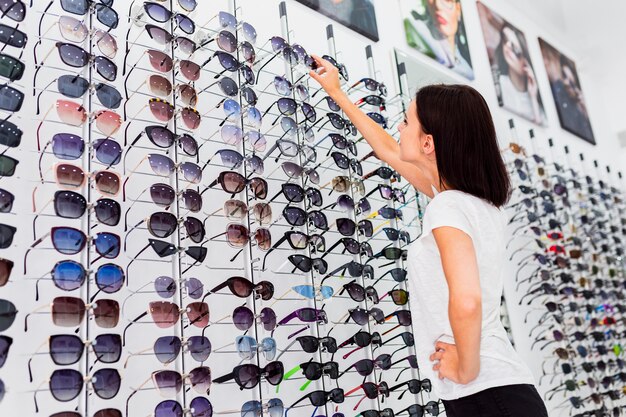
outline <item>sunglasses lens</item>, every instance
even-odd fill
[[[224,94],[230,97],[237,95],[238,91],[238,86],[236,82],[230,78],[226,77],[222,77],[224,78],[221,78],[218,84]]]
[[[267,182],[261,178],[252,178],[249,183],[250,190],[251,190],[255,197],[259,199],[263,199],[267,198],[268,186]]]
[[[260,250],[268,251],[271,247],[271,235],[269,230],[264,228],[256,229],[255,236],[255,240]]]
[[[189,373],[189,379],[192,386],[197,392],[205,394],[210,390],[211,385],[212,381],[211,376],[211,372],[210,368],[203,366],[195,368]]]
[[[193,359],[199,362],[203,362],[207,360],[211,352],[212,348],[211,344],[208,338],[204,336],[192,336],[187,339],[187,347]]]
[[[182,378],[179,372],[167,370],[163,370],[152,373],[152,377],[153,381],[160,394],[164,396],[175,396],[182,388],[183,383]]]
[[[105,293],[114,293],[120,290],[124,282],[125,276],[123,270],[117,265],[108,263],[99,267],[95,275],[96,286]]]
[[[189,217],[185,219],[184,224],[187,233],[190,239],[195,243],[201,243],[205,236],[205,230],[203,224],[199,219]]]
[[[192,61],[186,60],[182,60],[180,63],[180,72],[187,80],[192,81],[196,81],[199,79],[201,70],[199,65]],[[169,61],[171,64],[171,60],[168,56]]]
[[[27,42],[27,35],[23,32],[20,31],[15,28],[8,26],[4,24],[0,24],[0,43],[12,46],[18,48],[24,48]]]
[[[181,100],[185,105],[195,107],[197,103],[198,98],[195,89],[191,86],[187,84],[182,84],[178,86],[177,90]]]
[[[280,98],[277,102],[280,113],[284,115],[291,115],[295,114],[296,109],[297,105],[295,101],[295,100],[288,98]]]
[[[221,136],[224,143],[235,146],[239,145],[243,139],[243,131],[238,127],[234,125],[224,125],[221,129]]]
[[[211,402],[207,399],[203,397],[197,397],[190,401],[190,407],[192,411],[191,414],[192,417],[213,417],[213,410]],[[208,392],[208,388],[207,390],[204,392]],[[210,376],[209,379],[210,382]]]
[[[171,71],[173,67],[173,62],[171,58],[166,54],[160,51],[152,50],[148,50],[148,54],[151,65],[155,70],[165,73]],[[181,71],[185,76],[185,67],[184,62],[190,62],[188,61],[181,61]]]
[[[177,401],[171,400],[164,400],[157,405],[154,410],[154,417],[183,417],[184,415],[183,409],[181,405]]]
[[[162,76],[156,74],[152,74],[148,79],[147,83],[152,93],[159,96],[163,97],[167,97],[171,94],[172,90],[172,85],[170,81]]]
[[[303,226],[306,222],[306,212],[298,207],[288,206],[283,210],[283,214],[288,223],[293,226]]]
[[[276,327],[276,320],[277,320],[275,312],[270,308],[266,308],[261,309],[260,318],[261,322],[265,330],[270,331],[274,330]]]
[[[350,219],[344,218],[340,218],[336,220],[337,227],[339,232],[344,236],[353,236],[356,230],[356,224]]]
[[[238,224],[230,224],[227,229],[226,234],[228,243],[234,247],[238,248],[243,247],[248,243],[249,239],[249,234],[248,230],[245,226]]]
[[[93,145],[95,152],[96,158],[102,163],[109,166],[113,166],[118,164],[121,161],[122,151],[121,147],[118,142],[110,139],[102,138],[93,141]]]
[[[122,347],[121,344],[121,336],[117,334],[102,334],[97,336],[93,345],[94,351],[99,361],[105,363],[115,363],[120,359]]]
[[[282,362],[272,362],[265,366],[266,375],[265,375],[268,382],[273,385],[277,385],[282,381],[284,373],[284,368]]]
[[[175,171],[175,165],[173,161],[168,157],[164,155],[158,154],[149,154],[148,159],[151,167],[155,174],[162,176],[168,176]]]
[[[169,206],[174,203],[176,197],[176,193],[172,187],[166,184],[158,183],[150,186],[150,193],[151,199],[155,204],[160,206],[165,207]]]
[[[406,291],[402,290],[393,290],[391,293],[392,299],[396,305],[403,305],[407,304],[408,300],[408,294]]]
[[[175,216],[168,212],[158,212],[152,214],[149,219],[148,223],[148,227],[151,234],[156,237],[163,238],[170,236],[176,229],[177,224],[177,220]]]
[[[218,47],[224,51],[231,53],[235,52],[237,48],[237,42],[235,36],[231,32],[223,30],[218,35],[216,40]]]
[[[248,104],[253,106],[257,104],[258,98],[255,92],[249,87],[243,87],[241,90],[242,94],[244,98]]]
[[[246,307],[237,307],[233,312],[233,322],[236,328],[242,331],[248,330],[252,325],[254,321],[254,316],[251,310]]]
[[[8,281],[10,277],[14,265],[13,261],[11,261],[7,259],[0,259],[0,287],[5,286]]]
[[[117,195],[120,189],[121,184],[120,177],[116,173],[108,171],[98,171],[95,176],[95,181],[96,189],[103,194],[113,195]]]
[[[95,119],[96,126],[100,132],[109,137],[114,135],[118,131],[121,126],[122,122],[121,116],[114,112],[106,110],[107,111],[101,111],[96,114]]]
[[[241,43],[241,51],[244,58],[248,63],[253,64],[255,64],[254,63],[256,59],[256,54],[254,49],[252,45],[248,42],[245,41]]]
[[[186,127],[193,130],[198,128],[201,122],[201,117],[199,113],[195,109],[187,107],[182,110],[182,119]]]
[[[56,400],[67,402],[72,400],[78,396],[83,387],[84,382],[82,374],[76,370],[68,369],[57,369],[52,374],[49,381],[49,386],[51,393]]]
[[[78,336],[72,335],[54,335],[50,337],[49,344],[50,355],[54,363],[61,366],[70,365],[79,361],[83,353],[84,345],[82,340]]]
[[[57,263],[51,272],[52,278],[54,283],[57,287],[66,291],[71,291],[80,288],[86,277],[86,272],[82,265],[74,261],[66,260]]]
[[[174,107],[170,103],[156,99],[151,99],[149,102],[149,107],[151,111],[153,116],[159,121],[166,122],[172,119],[174,115]]]
[[[195,213],[200,211],[202,208],[202,197],[197,191],[190,189],[186,189],[188,190],[183,191],[182,196],[183,203],[186,209],[191,211]]]
[[[160,328],[167,328],[175,325],[178,321],[180,317],[178,305],[174,303],[163,301],[156,301],[150,303],[150,310],[151,316],[155,324]]]
[[[86,111],[80,104],[65,100],[57,100],[56,105],[58,115],[61,121],[67,124],[74,126],[79,126],[83,124],[87,118]]]
[[[286,48],[288,46],[286,42],[283,38],[276,36],[275,36],[271,38],[271,45],[274,52],[279,52]]]
[[[118,235],[111,233],[106,232],[102,232],[97,234],[94,240],[96,250],[102,257],[110,259],[118,256],[120,251],[120,239]]]
[[[267,141],[264,135],[257,131],[251,131],[246,134],[246,137],[255,151],[259,152],[263,152],[266,148]]]
[[[0,299],[0,331],[4,331],[8,329],[13,323],[15,319],[17,312],[15,305],[10,301],[4,299]]]
[[[176,14],[175,18],[177,25],[181,30],[187,34],[193,34],[195,30],[195,25],[193,21],[189,18],[186,16],[182,14]]]
[[[165,298],[169,298],[173,297],[176,293],[177,287],[176,283],[171,277],[165,276],[160,276],[155,279],[154,284],[155,290],[160,297]]]
[[[52,312],[52,319],[54,324],[63,327],[75,327],[79,325],[84,317],[86,309],[85,302],[81,299],[73,297],[56,297],[53,302],[51,310]]]

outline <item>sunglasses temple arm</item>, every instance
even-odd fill
[[[129,406],[131,398],[138,392],[150,381],[152,377],[148,377],[138,388],[133,389],[132,393],[129,395],[126,401],[125,406],[125,410],[126,412],[125,416],[128,417],[129,411]]]
[[[44,121],[46,120],[48,115],[53,108],[54,107],[54,103],[53,103],[46,112],[43,117],[38,126],[37,131],[37,148],[39,152],[41,150],[40,143],[40,131]]]
[[[40,99],[43,93],[48,90],[48,88],[52,86],[57,80],[58,82],[58,78],[51,81],[37,94],[36,103],[36,115],[39,115],[40,113]]]
[[[128,272],[129,274],[129,269],[132,263],[146,250],[150,247],[150,244],[149,243],[143,247],[132,259],[128,264],[126,267],[126,275],[125,273],[126,279],[126,286],[129,286],[129,277]]]
[[[150,351],[154,348],[146,348],[134,353],[130,353],[124,363],[123,368],[126,369],[130,358],[133,356],[137,356],[145,354],[145,353]]]
[[[145,160],[149,157],[147,156],[143,157],[134,168],[128,172],[128,176],[126,173],[125,164],[124,167],[124,175],[126,175],[126,179],[124,180],[122,188],[122,192],[123,202],[127,201],[126,200],[126,186],[130,177],[134,174],[141,164]]]
[[[145,53],[145,50],[134,65],[132,66],[127,74],[125,72],[125,67],[124,65],[123,74],[121,75],[125,76],[124,83],[124,87],[125,97],[129,98],[128,97],[128,89],[127,84],[128,86],[128,80],[130,75],[135,69],[139,63],[139,62]]]
[[[34,358],[45,345],[46,345],[47,341],[43,341],[35,351],[30,357],[27,363],[27,365],[29,376],[29,382],[33,383],[33,378],[32,369],[31,365]]]
[[[128,101],[137,93],[138,93],[141,88],[145,85],[146,85],[146,81],[145,80],[136,88],[138,89],[133,90],[129,97],[126,91],[126,100],[123,107],[123,117],[125,121],[127,118],[127,109]]]
[[[278,53],[274,53],[273,56],[262,65],[257,72],[256,77],[254,78],[258,79],[261,72],[264,68],[278,56],[280,52]]]
[[[33,197],[33,211],[37,213],[36,214],[33,220],[32,231],[33,229],[33,240],[37,240],[36,233],[36,222],[40,215],[42,214],[44,210],[50,203],[54,201],[54,199],[52,199],[48,200],[46,204],[37,212],[35,210],[35,200]]]
[[[56,43],[54,46],[50,48],[46,54],[44,56],[40,63],[36,65],[36,68],[35,73],[33,77],[33,96],[37,94],[35,89],[36,85],[36,80],[38,73],[46,61],[52,53],[56,47]]]
[[[50,236],[51,232],[47,232],[47,233],[38,239],[34,241],[34,242],[26,251],[24,255],[23,268],[24,266],[24,274],[26,274],[27,270],[27,257],[30,251],[40,244],[43,240],[49,236]]]
[[[294,332],[289,335],[288,335],[287,339],[290,339],[296,336],[309,328],[309,326],[307,325],[305,326],[304,326],[300,329]]]
[[[126,251],[127,245],[127,239],[130,233],[138,227],[143,223],[146,222],[146,219],[143,219],[137,223],[130,228],[125,235],[124,240],[123,250]]]
[[[122,346],[125,346],[125,341],[126,333],[129,327],[130,327],[144,317],[148,315],[148,311],[145,311],[130,322],[124,329],[122,335]],[[145,383],[141,385],[145,385]]]

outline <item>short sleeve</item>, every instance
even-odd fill
[[[471,208],[471,202],[465,200],[464,194],[454,191],[447,191],[439,194],[427,205],[424,221],[424,233],[430,233],[434,229],[446,226],[455,228],[461,230],[473,239],[475,235],[474,228],[468,215]]]

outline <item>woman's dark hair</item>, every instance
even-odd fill
[[[523,56],[529,64],[531,61],[526,42],[523,33],[513,26],[508,23],[504,23],[500,30],[500,41],[495,51],[495,58],[496,64],[501,74],[509,74],[509,66],[504,57],[503,47],[504,45],[504,30],[508,28],[509,29],[514,32],[520,44]]]
[[[465,192],[488,201],[497,207],[503,206],[509,199],[511,192],[510,179],[499,149],[495,128],[488,105],[480,93],[473,88],[466,85],[441,85],[429,85],[418,90],[416,97],[417,117],[425,134],[431,134],[434,140],[437,167],[439,174],[439,185],[442,189],[444,181],[448,188]]]

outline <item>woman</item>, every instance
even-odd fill
[[[545,115],[536,80],[526,45],[522,34],[506,22],[500,30],[500,42],[495,51],[495,63],[497,67],[499,92],[498,96],[501,105],[511,111],[539,125],[544,124]]]
[[[494,125],[487,104],[479,93],[467,86],[428,86],[419,90],[399,128],[401,140],[399,144],[355,105],[340,88],[338,70],[327,61],[315,56],[319,69],[310,73],[341,108],[371,146],[377,157],[388,164],[410,182],[416,189],[432,198],[424,217],[422,236],[409,249],[408,279],[411,296],[410,305],[414,317],[415,347],[422,375],[431,379],[435,393],[443,400],[448,417],[467,416],[547,417],[547,411],[535,388],[532,374],[514,350],[500,321],[501,269],[505,257],[503,240],[506,218],[502,208],[510,196],[509,177],[499,151]],[[426,364],[433,361],[432,369]]]

